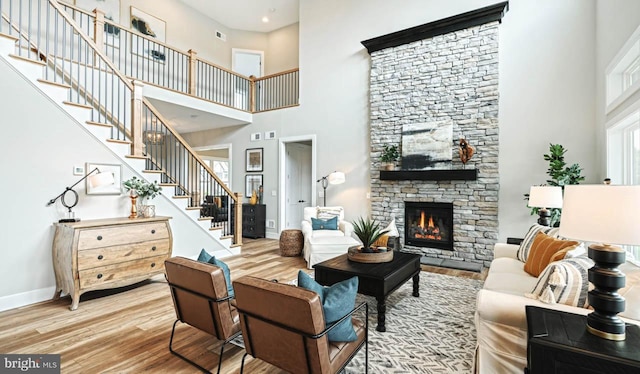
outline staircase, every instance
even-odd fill
[[[234,193],[227,188],[142,94],[142,85],[128,80],[63,10],[56,0],[29,1],[11,0],[0,3],[0,56],[20,74],[65,111],[80,125],[89,130],[98,144],[108,148],[124,163],[137,172],[139,177],[151,182],[157,181],[162,188],[162,197],[184,211],[192,223],[208,233],[212,242],[206,244],[219,258],[239,254],[241,247],[241,194]],[[228,215],[224,219],[202,216],[200,204],[206,196],[228,199]]]

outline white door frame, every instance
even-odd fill
[[[208,145],[209,146],[191,147],[195,151],[202,151],[222,149],[228,149],[229,175],[229,189],[233,191],[233,177],[232,179],[233,162],[232,143],[222,143],[224,144]],[[200,155],[197,156],[200,157]]]
[[[304,135],[280,138],[279,141],[279,163],[278,167],[279,171],[278,186],[279,201],[278,206],[278,232],[281,232],[284,228],[286,218],[285,214],[286,210],[286,198],[285,194],[286,186],[286,173],[285,169],[286,155],[286,144],[289,143],[307,141],[311,141],[311,207],[316,205],[316,184],[315,182],[317,178],[316,169],[316,135],[312,134],[313,135]]]

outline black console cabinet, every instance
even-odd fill
[[[626,325],[626,339],[622,341],[605,340],[588,332],[586,326],[586,316],[527,305],[526,311],[528,334],[528,344],[527,357],[528,367],[524,372],[531,374],[577,374],[614,373],[618,374],[629,373],[640,373],[640,327],[633,325]]]
[[[252,205],[250,204],[242,204],[242,236],[250,238],[265,238],[266,222],[266,204],[260,204]]]

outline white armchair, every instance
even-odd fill
[[[310,207],[304,208],[303,215],[303,220],[301,223],[301,227],[304,237],[303,255],[310,269],[314,264],[347,252],[347,248],[360,243],[352,237],[353,229],[353,225],[349,222],[344,220],[344,211],[343,207],[337,206],[332,207]],[[321,219],[328,219],[334,216],[338,218],[338,230],[332,230],[322,229],[313,231],[312,218]]]

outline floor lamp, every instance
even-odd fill
[[[564,199],[559,236],[603,244],[591,244],[588,249],[588,255],[596,264],[588,270],[588,278],[595,288],[588,292],[588,300],[594,311],[587,316],[587,331],[604,339],[617,341],[625,339],[625,323],[616,315],[625,310],[625,299],[616,292],[625,285],[625,275],[616,267],[625,262],[625,250],[617,245],[640,245],[640,233],[637,222],[637,213],[640,209],[640,186],[584,185],[566,185],[564,191]]]
[[[345,183],[345,174],[342,172],[334,171],[328,175],[321,178],[316,181],[318,182],[322,182],[324,202],[323,206],[326,206],[326,190],[329,184],[335,185]]]

